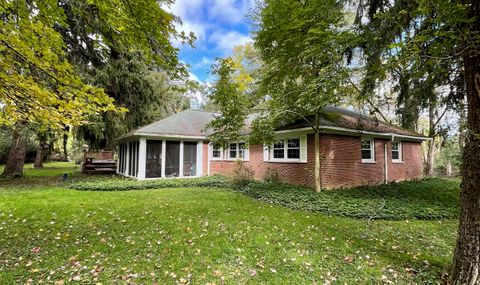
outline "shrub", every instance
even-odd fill
[[[236,164],[231,177],[232,184],[234,188],[239,188],[247,186],[253,179],[253,170],[245,165],[242,160],[236,160]]]
[[[279,183],[280,181],[279,175],[277,171],[269,167],[266,171],[263,176],[263,181],[266,182],[275,183]]]
[[[151,189],[170,188],[195,187],[220,188],[227,187],[229,186],[228,180],[221,176],[209,176],[211,177],[187,178],[180,178],[162,179],[139,181],[123,178],[119,178],[97,181],[85,181],[73,183],[67,186],[71,189],[87,191],[116,191],[139,190]]]

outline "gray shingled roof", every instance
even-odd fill
[[[175,114],[166,118],[143,127],[117,138],[122,139],[133,136],[148,135],[182,136],[205,137],[209,136],[209,131],[204,131],[205,127],[210,121],[214,119],[215,113],[189,109]],[[328,106],[324,112],[333,114],[332,116],[322,117],[320,122],[322,126],[340,128],[359,131],[366,131],[370,132],[396,134],[417,137],[421,140],[424,136],[392,125],[368,116],[353,111],[338,107]],[[303,119],[294,123],[279,127],[277,130],[290,130],[308,127],[308,125]],[[252,114],[247,117],[245,131],[248,132],[250,124],[257,114]]]
[[[128,133],[118,138],[121,139],[132,136],[147,135],[158,135],[179,136],[183,136],[206,137],[208,134],[203,131],[207,123],[213,119],[215,113],[196,110],[188,109],[172,115],[156,122],[150,124]]]
[[[423,135],[407,130],[401,128],[377,119],[354,111],[343,108],[332,106],[326,106],[324,112],[332,116],[321,117],[320,122],[321,126],[333,127],[354,130],[381,133],[391,133],[401,135],[425,138]],[[280,127],[276,130],[288,130],[308,127],[308,124],[303,120]],[[312,121],[314,121],[313,118],[306,118]]]

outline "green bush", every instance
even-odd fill
[[[243,187],[247,186],[249,183],[253,181],[253,173],[252,169],[244,164],[242,160],[236,160],[235,165],[231,179],[234,188]]]
[[[459,180],[425,179],[427,180],[396,183],[384,185],[327,191],[317,193],[309,188],[286,184],[259,182],[251,182],[245,187],[235,189],[258,200],[296,210],[315,212],[320,212],[328,215],[349,217],[363,219],[382,219],[395,220],[418,219],[427,220],[434,219],[457,218],[459,211]]]
[[[221,176],[209,176],[211,177],[188,178],[180,178],[162,179],[139,181],[123,178],[95,181],[86,181],[76,182],[68,185],[68,188],[77,190],[90,191],[116,191],[139,190],[151,189],[168,188],[195,187],[202,187],[215,188],[228,187],[229,185],[228,180]]]

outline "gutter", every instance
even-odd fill
[[[392,138],[397,137],[406,139],[423,141],[432,140],[432,138],[420,136],[403,135],[389,132],[390,133],[382,133],[378,132],[368,131],[357,130],[339,127],[327,126],[320,126],[320,130],[333,131],[346,133],[351,134],[364,135],[375,136],[379,137]],[[313,130],[309,127],[287,130],[276,131],[278,134],[295,132],[302,131],[311,131]]]

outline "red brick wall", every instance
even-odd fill
[[[322,185],[326,189],[358,186],[372,184],[384,183],[384,147],[387,143],[388,175],[389,181],[397,181],[418,178],[422,177],[421,144],[412,142],[402,142],[403,156],[403,163],[391,163],[391,144],[389,140],[375,139],[375,163],[361,163],[361,139],[357,137],[324,134],[320,137]],[[244,163],[253,170],[255,179],[263,179],[268,170],[277,172],[281,181],[289,183],[298,184],[314,187],[314,140],[313,135],[308,135],[307,141],[307,163],[287,163],[263,162],[263,147],[259,145],[250,145],[250,160]],[[235,165],[235,161],[218,161],[210,160],[210,175],[216,174],[231,175]]]

